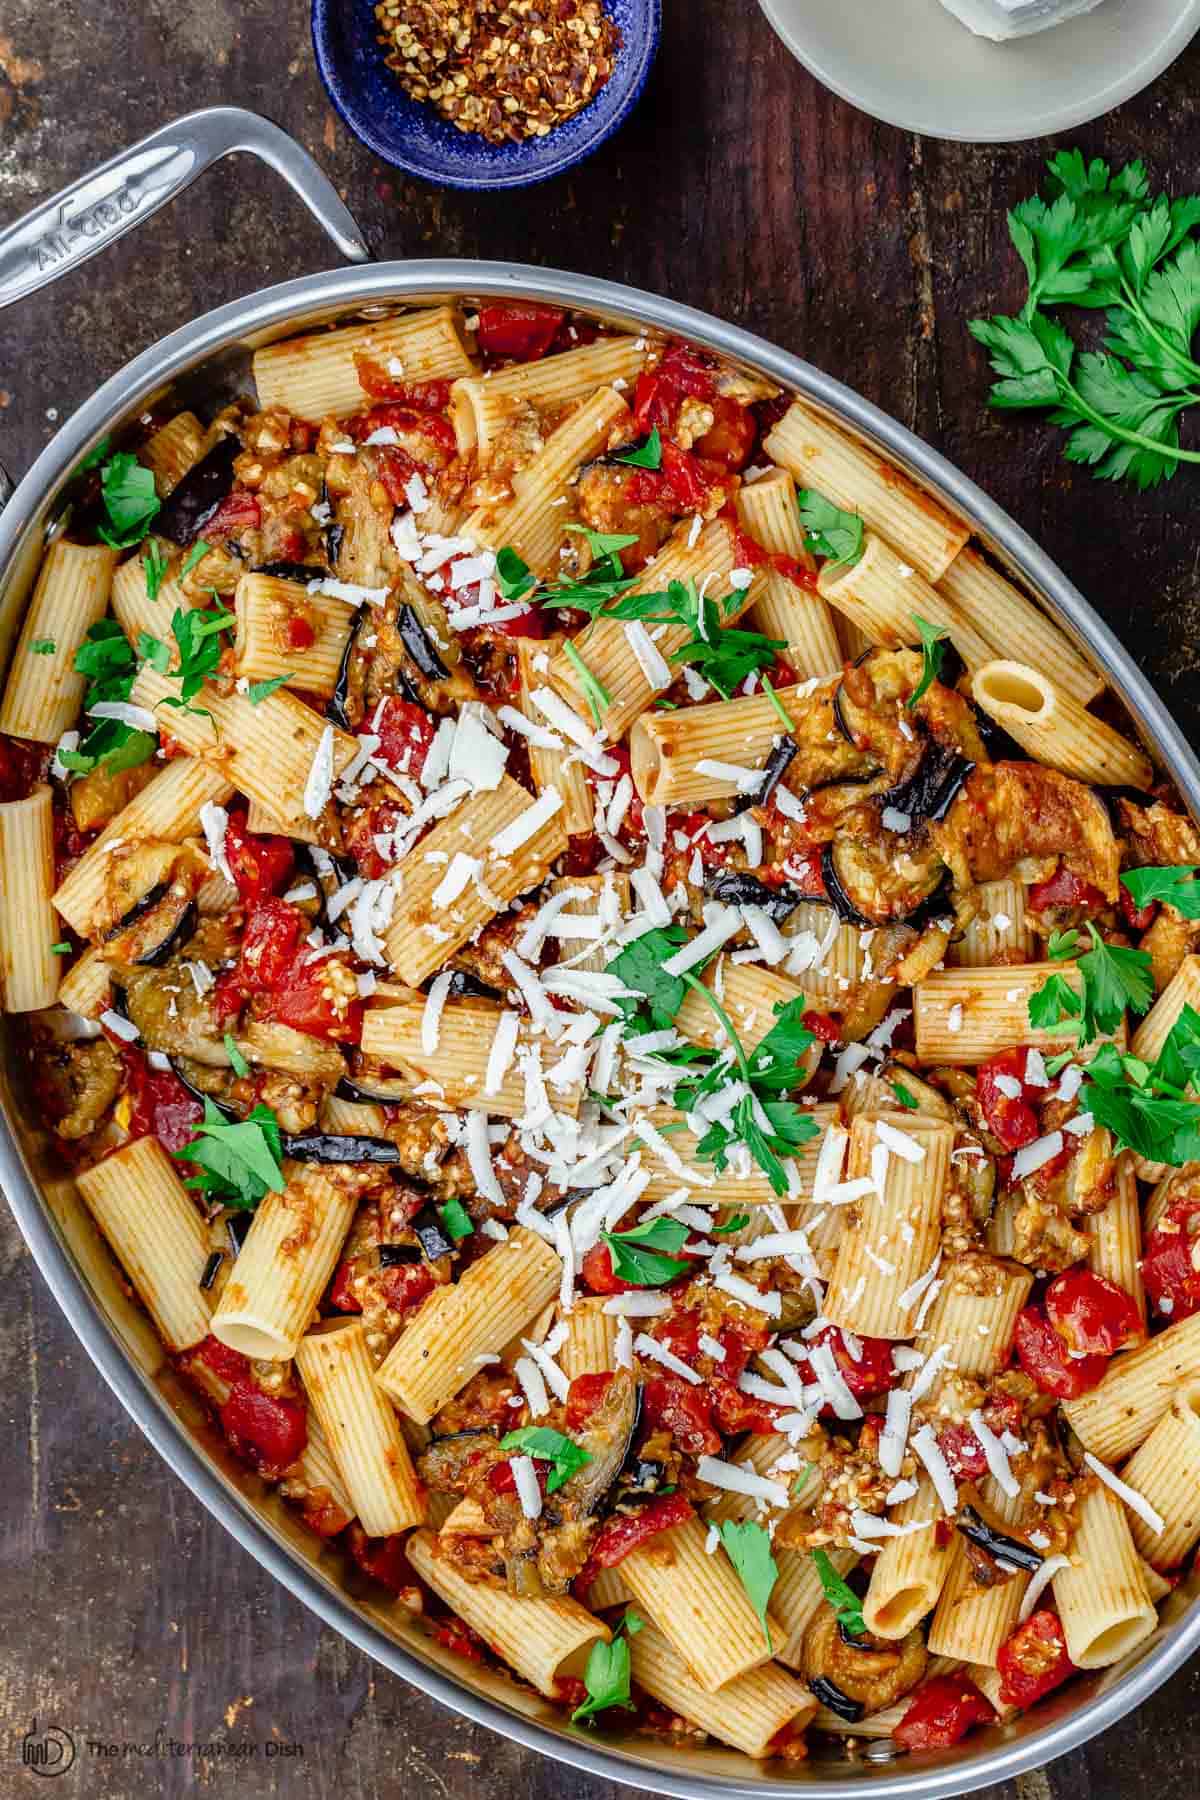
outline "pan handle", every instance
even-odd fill
[[[371,252],[352,216],[311,155],[275,124],[245,108],[215,107],[196,111],[157,130],[64,189],[0,233],[0,309],[31,294],[92,256],[172,199],[215,162],[236,150],[253,153],[287,181],[346,258],[357,263],[370,260]]]

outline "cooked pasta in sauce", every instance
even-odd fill
[[[941,1748],[1134,1649],[1200,1538],[1200,903],[1198,834],[1079,652],[937,502],[805,403],[689,344],[609,329],[539,304],[438,305],[267,347],[255,355],[256,397],[205,418],[152,416],[78,471],[72,529],[45,556],[0,709],[0,957],[40,1115],[117,1264],[235,1454],[454,1652],[510,1670],[589,1728],[709,1735],[754,1757],[802,1758],[810,1731]]]

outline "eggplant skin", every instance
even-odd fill
[[[332,695],[326,709],[326,717],[342,730],[353,731],[348,711],[350,672],[358,634],[368,609],[367,603],[363,602],[357,608],[352,617],[349,635],[341,657]]]
[[[216,508],[232,489],[234,482],[234,462],[241,452],[241,444],[236,436],[225,436],[183,476],[163,503],[154,521],[154,532],[183,548],[192,544]]]
[[[382,1165],[398,1163],[400,1149],[390,1139],[334,1133],[306,1132],[282,1137],[283,1155],[297,1161],[336,1164],[366,1163]]]
[[[397,621],[399,633],[405,649],[419,672],[425,679],[436,680],[448,679],[449,672],[441,658],[426,628],[411,605],[403,604],[399,609]]]
[[[878,798],[881,807],[894,809],[910,818],[913,823],[936,822],[942,821],[976,766],[954,747],[930,742],[926,747],[916,771],[904,781]]]
[[[1023,1570],[1035,1572],[1040,1568],[1044,1559],[1040,1553],[1024,1541],[1010,1537],[992,1528],[972,1506],[962,1507],[956,1522],[956,1528],[963,1536],[993,1557],[1001,1558]]]
[[[315,565],[282,560],[256,565],[251,572],[273,578],[302,583],[322,579],[328,574],[324,565]]]
[[[104,942],[110,942],[131,927],[155,908],[167,895],[170,885],[169,881],[160,881],[149,889],[117,922],[104,936]]]
[[[338,1082],[334,1090],[334,1097],[358,1104],[397,1104],[409,1098],[407,1093],[396,1092],[386,1093],[370,1089],[360,1085],[350,1077],[344,1076]]]
[[[806,898],[799,889],[787,883],[776,886],[770,886],[748,873],[740,871],[717,871],[705,882],[705,891],[718,901],[732,906],[757,906],[776,923],[781,923]]]
[[[843,884],[835,864],[835,843],[824,845],[821,861],[823,881],[830,902],[838,918],[845,923],[865,927],[876,923],[856,906]]]
[[[862,1703],[852,1699],[825,1676],[816,1676],[809,1680],[810,1691],[818,1701],[841,1718],[852,1724],[862,1719],[865,1710]]]
[[[444,1229],[432,1203],[423,1207],[411,1222],[411,1227],[418,1240],[423,1256],[431,1262],[442,1256],[453,1256],[457,1247]]]

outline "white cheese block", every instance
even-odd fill
[[[961,22],[978,35],[1001,41],[1033,33],[1058,24],[1094,9],[1102,0],[942,0],[942,4]]]

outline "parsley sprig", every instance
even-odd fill
[[[73,661],[75,670],[87,677],[83,704],[85,715],[97,703],[128,703],[137,669],[137,661],[118,622],[103,618],[91,626]],[[158,742],[154,735],[113,718],[98,719],[76,750],[59,749],[58,763],[72,774],[83,775],[102,765],[113,773],[142,764],[153,755]]]
[[[589,1697],[572,1713],[572,1722],[578,1722],[606,1709],[616,1706],[629,1709],[632,1704],[630,1689],[631,1661],[628,1639],[643,1629],[645,1622],[630,1605],[626,1611],[609,1644],[599,1639],[591,1648],[583,1679]]]
[[[843,1626],[849,1635],[858,1637],[867,1635],[861,1601],[837,1571],[826,1551],[816,1547],[811,1554],[826,1600],[833,1609],[838,1623]]]
[[[566,1435],[548,1427],[527,1426],[509,1433],[501,1440],[500,1449],[527,1454],[536,1460],[547,1461],[553,1465],[546,1484],[546,1493],[555,1493],[565,1485],[568,1480],[591,1460],[590,1454]]]
[[[1087,164],[1077,149],[1052,156],[1045,191],[1020,203],[1009,215],[1009,233],[1026,271],[1029,292],[1019,316],[972,320],[968,329],[988,351],[999,380],[992,386],[991,405],[1001,409],[1051,409],[1051,421],[1066,428],[1065,458],[1091,466],[1100,479],[1128,478],[1143,489],[1173,475],[1180,462],[1200,462],[1200,453],[1179,447],[1179,416],[1200,400],[1200,366],[1190,353],[1200,313],[1200,246],[1191,235],[1200,221],[1200,196],[1152,198],[1144,164],[1134,161],[1115,173],[1099,158]],[[1082,352],[1050,309],[1068,305],[1105,312],[1103,349]]]
[[[797,492],[797,502],[807,546],[835,566],[852,566],[862,557],[864,545],[864,520],[858,515],[841,509],[814,490],[802,489]]]
[[[184,1149],[171,1153],[179,1160],[197,1164],[200,1173],[184,1182],[187,1187],[194,1188],[235,1209],[254,1209],[268,1191],[283,1192],[285,1185],[282,1175],[282,1149],[279,1125],[272,1111],[263,1104],[256,1105],[245,1120],[230,1123],[209,1099],[204,1100],[204,1117]]]
[[[754,1521],[724,1520],[720,1527],[721,1540],[761,1623],[768,1652],[773,1652],[767,1609],[771,1594],[780,1573],[771,1551],[771,1540],[765,1528]]]
[[[1200,883],[1196,879],[1198,871],[1195,866],[1173,865],[1126,870],[1119,879],[1139,909],[1155,901],[1166,903],[1176,909],[1184,919],[1200,920]]]
[[[125,548],[142,541],[161,507],[152,470],[139,463],[133,453],[121,452],[111,457],[101,469],[101,495],[106,519],[98,526],[98,534],[104,542],[115,548]]]
[[[948,633],[945,627],[932,624],[915,613],[910,615],[917,627],[923,655],[922,671],[918,684],[905,702],[906,710],[913,710],[934,681],[939,677],[944,659]]]
[[[626,1232],[605,1232],[600,1235],[611,1253],[613,1273],[620,1280],[637,1287],[659,1287],[677,1279],[687,1268],[677,1257],[690,1233],[685,1225],[664,1215],[643,1223]]]

